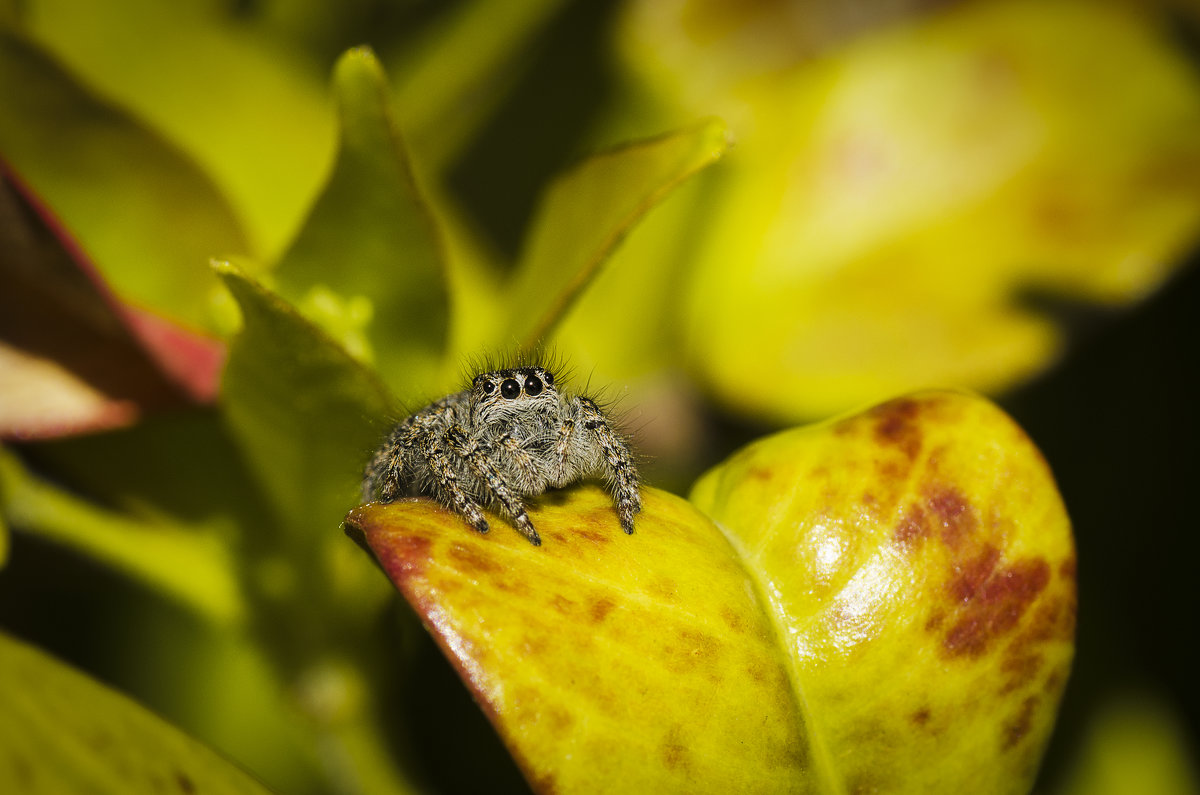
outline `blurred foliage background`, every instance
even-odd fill
[[[998,398],[1050,460],[1075,525],[1080,561],[1080,617],[1076,665],[1039,790],[1198,792],[1194,738],[1200,730],[1191,573],[1198,549],[1195,509],[1200,283],[1193,261],[1200,227],[1200,13],[1192,4],[1112,2],[730,2],[721,0],[352,2],[8,0],[0,3],[0,279],[0,429],[5,433],[0,549],[0,627],[117,686],[284,792],[316,792],[414,777],[453,790],[480,770],[520,787],[496,740],[438,655],[337,525],[381,421],[456,387],[467,358],[547,340],[569,364],[577,382],[606,387],[635,433],[650,482],[682,493],[697,475],[754,436],[927,386],[966,386]]]

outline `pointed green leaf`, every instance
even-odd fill
[[[366,47],[350,51],[338,61],[334,79],[342,123],[340,149],[334,171],[297,238],[275,272],[282,293],[303,309],[332,295],[336,300],[366,302],[372,317],[366,336],[377,367],[396,392],[405,397],[425,384],[441,360],[447,337],[449,304],[437,226],[415,182],[407,154],[389,106],[389,89],[376,58]]]
[[[243,329],[232,341],[222,386],[221,402],[230,426],[287,530],[303,535],[336,528],[345,509],[356,501],[363,465],[383,432],[379,422],[391,409],[386,389],[372,374],[287,303],[228,264],[216,268],[243,312]]]
[[[861,792],[1024,792],[1031,786],[1069,669],[1075,608],[1074,556],[1069,524],[1046,464],[1024,434],[991,403],[956,393],[929,393],[839,420],[766,438],[735,455],[699,482],[694,498],[717,522],[679,498],[647,487],[635,534],[622,534],[608,494],[590,485],[544,497],[530,513],[544,543],[535,549],[499,517],[485,536],[428,499],[361,506],[347,518],[460,672],[536,790],[547,792]]]
[[[0,96],[4,96],[4,112],[0,114],[0,150],[7,162],[65,225],[120,298],[135,305],[152,308],[197,328],[208,324],[208,300],[217,287],[206,264],[212,256],[242,253],[248,246],[238,222],[214,185],[185,155],[123,112],[98,99],[36,48],[0,30]]]
[[[263,795],[268,791],[246,773],[128,698],[104,686],[35,649],[0,632],[0,753],[0,791],[30,795],[55,795],[66,792],[123,793],[196,793]]]
[[[719,159],[730,144],[724,124],[712,119],[693,128],[624,146],[592,157],[557,179],[545,193],[509,292],[510,337],[527,349],[546,339],[631,228],[682,181]]]
[[[189,527],[163,519],[137,519],[94,505],[28,473],[12,452],[0,446],[0,522],[61,544],[137,579],[155,591],[175,599],[211,621],[233,625],[244,617],[244,603],[227,547],[215,532]]]

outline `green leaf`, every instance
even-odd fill
[[[252,778],[204,746],[134,702],[35,649],[0,633],[0,735],[0,791],[36,795],[68,792],[157,793],[229,793],[266,794],[266,790]]]
[[[168,519],[137,519],[96,506],[31,475],[10,450],[0,447],[0,514],[7,525],[52,540],[108,565],[181,602],[209,620],[223,624],[235,624],[244,618],[244,603],[227,547],[214,532],[181,525]]]
[[[151,307],[197,328],[207,324],[208,300],[217,287],[206,265],[211,256],[243,253],[248,246],[239,223],[212,182],[184,154],[124,113],[93,95],[36,48],[0,30],[0,96],[5,97],[5,112],[0,114],[0,150],[11,167],[71,233],[121,299],[135,305]]]
[[[690,129],[631,144],[591,157],[553,182],[544,195],[508,295],[510,337],[527,349],[546,339],[591,281],[629,230],[682,181],[719,159],[730,145],[724,124],[712,119]]]
[[[273,261],[291,238],[327,172],[334,146],[335,130],[326,84],[328,64],[307,54],[261,23],[259,11],[201,0],[161,3],[150,0],[110,0],[101,4],[71,0],[37,0],[22,4],[26,34],[100,93],[126,109],[185,151],[220,189],[243,224],[256,260]],[[229,256],[246,250],[213,246],[192,267],[202,268],[210,256]],[[177,225],[165,227],[173,235],[183,230]]]
[[[345,54],[336,65],[334,81],[339,104],[342,137],[335,169],[298,236],[275,272],[281,293],[306,311],[314,300],[328,304],[329,295],[370,307],[374,317],[366,332],[378,369],[402,398],[426,387],[441,361],[449,329],[449,301],[437,226],[418,188],[389,105],[389,90],[382,70],[371,51],[361,47]]]
[[[954,393],[929,393],[858,415],[764,439],[735,455],[699,482],[693,504],[646,487],[635,535],[622,534],[608,494],[593,485],[573,488],[540,499],[530,514],[544,541],[535,549],[501,519],[486,536],[429,499],[360,506],[346,518],[417,612],[490,717],[535,789],[550,792],[852,792],[865,791],[1022,792],[1031,785],[1069,668],[1074,620],[1074,557],[1069,523],[1044,460],[1013,422],[985,400]]]
[[[228,422],[278,517],[287,531],[304,536],[336,529],[347,507],[356,501],[363,465],[382,434],[380,422],[392,409],[386,388],[372,374],[287,303],[228,264],[218,264],[216,269],[243,311],[243,329],[232,341],[223,380],[221,402]]]

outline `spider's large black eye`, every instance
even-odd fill
[[[501,394],[504,398],[511,399],[516,397],[520,394],[521,388],[518,382],[514,379],[509,378],[503,381],[500,387]]]
[[[480,387],[481,391],[484,395],[488,395],[492,394],[495,390],[495,383],[490,380],[484,380]]]
[[[524,382],[524,389],[526,394],[530,396],[537,396],[543,389],[543,385],[541,380],[534,375],[528,375]]]

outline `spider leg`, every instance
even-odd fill
[[[465,461],[473,473],[482,480],[488,490],[512,518],[517,529],[535,546],[540,546],[541,540],[518,494],[509,486],[492,461],[478,444],[472,441],[461,427],[455,426],[446,431],[444,438],[449,449]]]
[[[420,429],[410,422],[405,422],[395,428],[376,451],[365,469],[362,484],[362,502],[366,503],[376,499],[382,502],[391,502],[398,496],[401,489],[405,450],[413,446],[420,434]]]
[[[523,494],[530,494],[539,493],[545,488],[545,478],[532,454],[522,445],[520,441],[509,433],[505,432],[494,443],[497,448],[501,450],[507,460],[504,464],[505,470],[516,479],[516,490]]]
[[[466,518],[469,523],[480,533],[488,533],[489,526],[480,506],[463,490],[450,459],[441,447],[435,434],[427,432],[421,439],[419,445],[420,455],[425,459],[441,493],[453,509]],[[450,436],[454,429],[445,436]]]
[[[595,402],[585,397],[576,397],[575,402],[575,412],[580,426],[591,434],[600,447],[610,472],[614,502],[624,532],[631,535],[634,531],[634,515],[641,510],[640,483],[633,457],[626,443],[614,429]]]

